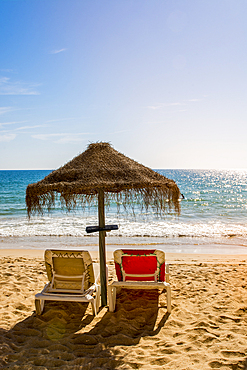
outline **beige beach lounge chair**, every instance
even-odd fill
[[[100,276],[98,272],[95,279],[96,270],[99,272],[99,264],[93,264],[91,257],[88,251],[76,250],[45,250],[45,264],[49,282],[45,286],[41,293],[35,294],[35,305],[37,314],[41,315],[43,311],[45,301],[49,300],[56,301],[85,302],[90,302],[92,305],[94,315],[98,314],[100,299]]]
[[[169,266],[165,262],[165,253],[161,250],[150,250],[128,249],[122,250],[114,250],[114,258],[116,273],[119,281],[115,281],[108,286],[109,306],[109,311],[114,313],[116,302],[116,288],[135,289],[137,290],[142,289],[153,289],[166,290],[167,298],[167,310],[169,314],[171,311],[171,290],[169,282]]]

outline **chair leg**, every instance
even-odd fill
[[[109,306],[109,312],[113,312],[115,311],[116,299],[116,288],[114,287],[109,286],[108,288],[108,292]]]
[[[37,315],[41,315],[43,311],[44,307],[44,300],[35,299],[35,306]]]
[[[95,300],[94,298],[91,302],[93,313],[96,317],[97,314],[96,299]]]
[[[112,289],[109,285],[108,288],[108,296],[109,308],[109,312],[113,312],[113,308],[112,295]]]
[[[168,313],[171,313],[171,287],[169,286],[166,287],[167,295],[167,309]]]
[[[96,314],[98,313],[100,305],[100,302],[101,290],[100,286],[97,286],[96,289],[96,299],[95,297],[96,303]]]
[[[113,289],[113,309],[115,312],[116,302],[116,292],[117,290],[115,286]]]

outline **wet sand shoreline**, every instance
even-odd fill
[[[199,254],[234,255],[247,254],[247,243],[246,239],[233,237],[234,238],[217,238],[213,240],[206,238],[185,238],[133,237],[120,237],[108,236],[106,239],[106,250],[112,253],[115,249],[128,248],[137,248],[162,249],[166,253]],[[65,236],[34,236],[26,237],[16,236],[0,237],[0,250],[5,249],[18,249],[23,250],[28,249],[32,250],[59,249],[71,249],[84,248],[88,250],[98,252],[98,235],[93,235],[85,237]]]

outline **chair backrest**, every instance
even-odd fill
[[[165,281],[165,254],[162,250],[136,249],[122,249],[114,251],[114,258],[116,273],[119,281]]]
[[[80,289],[81,289],[82,279],[77,276],[82,276],[85,272],[84,281],[84,290],[88,289],[95,281],[91,256],[88,251],[80,250],[45,250],[45,262],[47,274],[49,281],[52,282],[53,280],[54,274],[59,275],[63,275],[63,278],[57,279],[55,288]],[[66,280],[66,276],[70,276],[67,282]],[[76,277],[71,279],[74,275]]]

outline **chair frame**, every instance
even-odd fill
[[[46,268],[48,277],[51,281],[47,283],[41,292],[35,295],[35,305],[37,314],[41,315],[43,311],[45,301],[49,300],[54,301],[83,302],[91,303],[94,315],[98,314],[100,303],[100,274],[98,273],[95,280],[95,272],[99,270],[99,264],[94,264],[88,251],[82,250],[71,251],[69,250],[46,250],[45,253]],[[85,270],[83,274],[79,275],[70,275],[72,276],[57,274],[54,270],[52,257],[71,258],[83,258],[84,266],[87,267],[92,263],[93,270],[93,277],[94,283],[85,290],[84,289],[85,280],[87,271]],[[63,281],[67,282],[72,279],[81,281],[80,289],[71,289],[55,288],[56,282]]]
[[[138,252],[138,250],[133,249],[129,250],[125,249],[126,250],[118,250],[114,251],[114,258],[115,264],[120,265],[123,281],[115,281],[108,285],[109,312],[114,312],[116,305],[116,296],[117,288],[134,289],[138,290],[141,289],[149,290],[151,289],[166,290],[167,302],[167,309],[168,313],[171,313],[171,288],[169,282],[169,265],[165,263],[165,253],[161,250],[153,250],[155,251],[146,250],[148,255],[155,255],[157,259],[157,270],[152,274],[127,274],[124,270],[122,265],[121,260],[123,256],[127,256],[131,257],[133,251]],[[165,281],[158,281],[158,277],[160,276],[160,264],[159,260],[162,260],[165,265]],[[137,278],[143,278],[144,281],[136,280],[131,280],[126,281],[126,277]],[[152,278],[153,276],[153,281],[145,281],[146,278]],[[144,256],[142,255],[135,254],[138,256]]]

